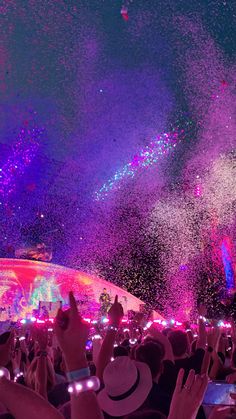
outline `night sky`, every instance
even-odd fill
[[[158,300],[159,308],[163,308],[159,294],[169,295],[169,281],[187,288],[196,287],[197,274],[193,266],[202,259],[205,233],[211,231],[214,219],[218,236],[231,233],[230,239],[233,247],[235,240],[234,215],[235,191],[231,185],[236,137],[235,83],[236,79],[236,5],[235,1],[135,0],[131,1],[107,0],[66,1],[42,0],[2,0],[0,7],[3,42],[0,48],[1,66],[0,167],[4,172],[0,185],[0,257],[12,257],[17,249],[43,242],[53,250],[53,262],[101,274],[145,299]],[[139,157],[141,151],[162,133],[171,133],[167,154],[162,150],[156,162],[150,159],[144,168],[138,163],[134,176],[114,181],[114,175],[121,176],[122,168]],[[98,200],[94,198],[104,184],[110,184],[109,192]],[[183,277],[186,269],[193,280],[190,286]],[[172,133],[179,135],[177,145],[173,147]],[[196,204],[194,194],[201,197]],[[200,233],[200,224],[205,227]],[[31,140],[27,139],[27,129]]]

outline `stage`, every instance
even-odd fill
[[[5,310],[0,312],[0,321],[5,320],[10,316],[12,320],[17,320],[20,318],[30,318],[34,309],[38,308],[39,302],[46,303],[50,311],[50,316],[54,317],[61,301],[63,306],[66,307],[68,303],[68,292],[72,290],[76,298],[80,310],[83,316],[93,319],[97,317],[100,308],[99,297],[105,287],[112,298],[112,302],[117,294],[124,310],[126,316],[129,310],[139,311],[143,305],[142,301],[126,291],[107,281],[102,278],[79,271],[55,264],[23,259],[0,259],[0,308],[5,308]],[[154,319],[163,320],[163,317],[156,312],[153,312]]]

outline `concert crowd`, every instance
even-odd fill
[[[124,321],[123,309],[116,296],[113,305],[110,300],[107,321],[87,322],[80,315],[74,295],[69,293],[70,308],[64,312],[61,307],[54,320],[24,322],[0,335],[0,419],[11,419],[99,419],[103,418],[144,419],[221,419],[236,418],[236,413],[234,385],[236,381],[236,328],[233,321],[208,323],[205,318],[205,306],[200,306],[197,324],[171,322],[157,322],[137,316],[129,321]],[[101,302],[107,299],[102,294]]]

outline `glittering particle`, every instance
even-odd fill
[[[17,178],[23,175],[26,169],[31,163],[35,156],[40,144],[40,139],[43,133],[43,130],[37,127],[29,128],[22,127],[14,144],[12,149],[12,153],[5,164],[0,168],[0,194],[6,197],[7,196],[12,193],[15,187]]]
[[[121,9],[121,13],[120,11],[122,17],[124,21],[128,21],[129,20],[128,9],[127,7],[123,5]]]
[[[236,146],[235,105],[235,13],[233,2],[226,1],[204,2],[167,2],[103,1],[94,6],[94,1],[80,2],[44,2],[29,0],[24,8],[15,0],[2,0],[0,10],[4,18],[2,45],[0,49],[1,132],[0,179],[0,215],[1,221],[0,256],[13,257],[16,249],[34,247],[38,243],[50,244],[55,261],[106,277],[174,318],[186,318],[195,314],[197,298],[206,299],[213,309],[220,284],[225,285],[235,266],[235,150]],[[32,132],[31,117],[36,113],[38,127],[44,126],[48,138],[35,134],[35,144],[27,139],[28,131]],[[222,241],[228,236],[232,247],[232,267],[222,255]],[[168,128],[180,114],[184,116],[174,132]],[[8,134],[22,125],[21,138]],[[192,124],[191,132],[186,131],[186,124],[191,118]],[[163,131],[169,132],[168,137],[154,135]],[[175,142],[171,136],[175,131],[178,135]],[[21,146],[14,149],[18,140]]]
[[[138,170],[143,168],[147,168],[157,163],[159,159],[166,155],[175,148],[177,144],[180,140],[178,131],[174,132],[166,133],[160,135],[155,138],[144,148],[134,156],[132,161],[128,163],[120,170],[116,172],[114,176],[110,179],[101,187],[99,191],[95,192],[95,200],[105,199],[110,191],[120,189],[122,180],[129,178],[133,178]]]

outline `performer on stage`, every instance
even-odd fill
[[[111,298],[109,294],[108,293],[106,288],[104,288],[102,293],[100,294],[99,301],[101,306],[100,307],[100,312],[102,316],[106,316],[111,306]]]

